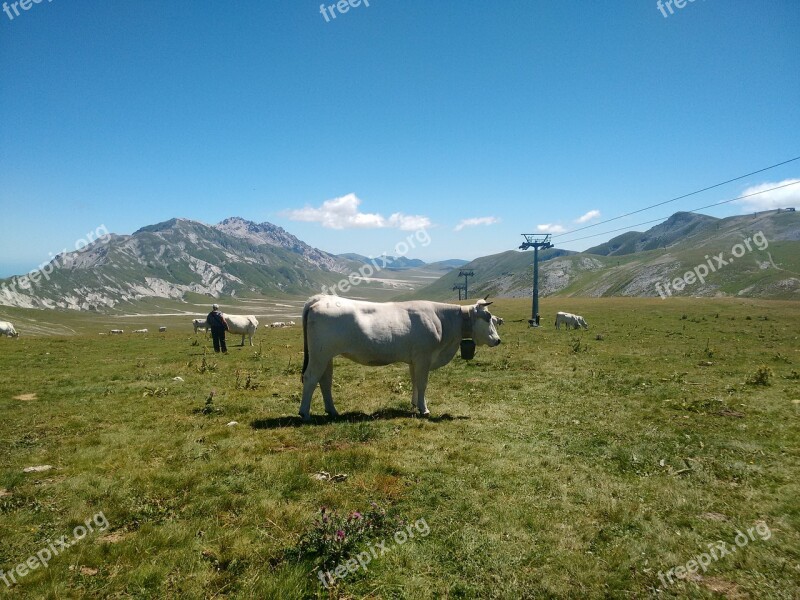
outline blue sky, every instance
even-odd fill
[[[794,0],[768,2],[694,0],[665,18],[653,1],[595,2],[372,0],[326,21],[318,0],[216,2],[43,0],[12,19],[0,11],[0,198],[5,226],[0,241],[0,277],[27,271],[101,226],[120,234],[177,216],[215,223],[230,215],[276,223],[310,244],[331,252],[389,253],[423,224],[432,242],[408,253],[421,259],[471,258],[518,247],[523,232],[571,230],[582,215],[596,222],[800,155],[800,5]],[[737,196],[749,188],[800,178],[798,162],[588,232],[601,232]],[[800,185],[760,197],[760,204],[734,204],[703,212],[721,217],[780,204],[800,204]],[[564,246],[579,250],[606,240],[609,235]]]

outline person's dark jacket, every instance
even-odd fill
[[[226,331],[229,329],[223,315],[220,311],[216,310],[209,313],[207,317],[207,321],[213,332],[214,331]]]

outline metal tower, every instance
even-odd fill
[[[455,284],[452,289],[458,291],[459,301],[463,300],[462,299],[462,290],[465,290],[465,284]]]
[[[539,248],[545,249],[554,247],[551,241],[551,234],[522,234],[526,241],[518,249],[525,250],[534,247],[533,278],[532,303],[532,316],[529,322],[529,326],[534,327],[539,327],[538,286],[538,254]]]
[[[468,278],[474,276],[473,270],[460,270],[459,277],[464,277],[464,295],[463,299],[465,300],[468,299]]]

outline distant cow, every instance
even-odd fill
[[[290,321],[286,323],[285,326],[290,327],[294,326],[297,324],[293,321]]]
[[[134,330],[133,333],[136,334],[146,334],[148,333],[148,329],[145,328],[145,329]]]
[[[159,332],[164,333],[162,332],[166,332],[167,328],[164,326],[160,326],[159,328]]]
[[[272,328],[282,328],[286,326],[286,323],[284,322],[274,322],[270,324],[271,329]]]
[[[379,366],[400,362],[409,364],[412,383],[412,403],[423,417],[429,414],[425,398],[429,372],[450,362],[458,350],[462,340],[471,339],[478,345],[497,346],[501,341],[495,327],[495,321],[487,309],[491,303],[480,299],[473,307],[424,301],[377,303],[353,300],[330,295],[317,295],[308,300],[303,311],[304,359],[302,375],[303,387],[300,415],[305,421],[309,420],[312,397],[318,383],[322,392],[326,412],[332,416],[338,415],[332,398],[333,358],[340,355],[364,365]]]
[[[577,329],[581,328],[588,329],[588,324],[582,316],[564,312],[558,312],[556,318],[555,325],[558,330],[563,322],[567,329]]]
[[[195,335],[199,329],[203,329],[207,334],[209,328],[206,319],[193,319],[193,324]]]
[[[20,337],[18,333],[10,322],[4,321],[0,321],[0,336],[15,337],[13,338]]]
[[[250,344],[253,347],[252,336],[256,333],[258,325],[258,321],[255,316],[232,315],[224,314],[224,318],[228,325],[228,329],[229,333],[242,335],[242,341],[241,346],[244,346],[245,336],[249,336]]]
[[[109,332],[112,334],[123,334],[124,332],[124,330],[120,329],[114,329]]]

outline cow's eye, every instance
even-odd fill
[[[488,323],[491,323],[492,319],[492,315],[487,312],[483,312],[485,313],[480,313],[480,317]]]

